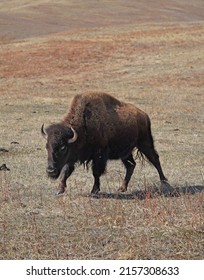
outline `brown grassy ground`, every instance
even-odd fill
[[[0,48],[0,132],[0,146],[10,150],[6,153],[0,151],[0,165],[6,163],[11,171],[0,171],[0,258],[5,259],[203,259],[204,243],[204,171],[203,167],[204,157],[203,93],[204,87],[204,22],[155,24],[151,26],[145,23],[138,25],[130,24],[69,31],[47,36],[20,40],[10,40],[2,38]],[[168,197],[154,192],[153,187],[159,185],[157,173],[147,162],[143,167],[139,161],[127,194],[117,194],[117,189],[121,183],[124,170],[119,162],[108,163],[107,173],[102,179],[102,194],[95,198],[88,196],[92,186],[92,174],[79,167],[69,180],[69,187],[64,196],[54,197],[56,183],[48,180],[45,173],[46,161],[45,143],[40,134],[41,124],[60,120],[64,116],[73,96],[78,92],[101,90],[112,94],[119,98],[137,105],[151,116],[156,147],[159,152],[164,171],[171,185],[180,193],[180,197]]]

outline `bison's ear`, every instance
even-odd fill
[[[41,128],[41,134],[47,141],[47,134],[45,130],[44,129],[44,123]]]
[[[75,142],[76,141],[78,136],[75,130],[71,127],[70,128],[73,134],[73,137],[71,138],[69,138],[68,142],[69,144]]]

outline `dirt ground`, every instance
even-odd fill
[[[185,0],[156,2],[150,5],[148,1],[138,1],[137,5],[129,1],[103,1],[68,1],[35,1],[35,5],[31,6],[31,1],[17,1],[1,1],[0,8],[0,168],[4,163],[9,170],[0,170],[0,259],[203,259],[204,245],[204,167],[204,115],[203,111],[204,101],[204,4],[197,0],[187,4]],[[40,127],[62,119],[66,112],[74,95],[88,91],[103,91],[111,94],[122,100],[133,103],[148,113],[152,121],[152,128],[156,147],[159,152],[162,166],[171,186],[175,188],[175,196],[167,197],[161,193],[154,192],[154,188],[159,186],[159,178],[154,168],[146,162],[144,166],[139,160],[127,193],[118,195],[117,190],[122,181],[124,170],[119,161],[109,162],[106,174],[102,177],[101,194],[96,197],[91,197],[92,179],[91,170],[87,173],[82,166],[77,167],[75,172],[68,180],[68,188],[63,196],[58,197],[54,195],[57,182],[51,182],[46,176],[46,153],[44,140],[40,134]]]

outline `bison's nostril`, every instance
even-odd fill
[[[47,173],[51,174],[56,172],[56,169],[52,167],[47,167]]]

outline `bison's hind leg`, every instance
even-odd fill
[[[126,169],[126,171],[125,178],[124,178],[122,186],[118,189],[118,191],[125,192],[127,190],[128,184],[135,168],[136,164],[136,163],[133,158],[132,154],[130,154],[127,158],[123,159],[122,160],[123,163]]]
[[[159,156],[155,149],[153,144],[146,144],[144,143],[138,147],[139,151],[146,156],[146,157],[154,166],[157,170],[161,181],[163,182],[168,181],[164,174],[160,163]]]
[[[166,178],[164,174],[160,163],[159,156],[154,147],[154,145],[144,145],[144,144],[139,147],[139,151],[143,153],[147,158],[154,166],[157,170],[161,181],[161,192],[164,194],[173,194],[174,192],[174,190],[172,186],[168,183],[168,179]]]

